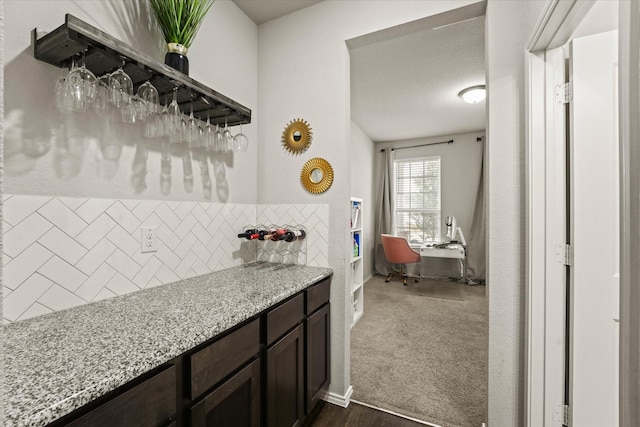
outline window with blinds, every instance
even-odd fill
[[[411,244],[420,244],[427,241],[440,241],[441,195],[440,162],[440,157],[427,157],[429,158],[399,160],[395,161],[395,172],[396,204],[395,208],[396,220],[396,235],[405,238]]]

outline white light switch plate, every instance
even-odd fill
[[[141,227],[141,253],[155,252],[158,250],[157,227],[152,227],[149,226],[145,227]]]

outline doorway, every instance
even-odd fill
[[[395,149],[397,162],[438,158],[441,165],[441,220],[435,221],[441,238],[445,237],[444,217],[455,215],[466,238],[470,237],[474,206],[481,183],[485,120],[484,103],[472,106],[463,103],[457,94],[466,87],[484,83],[484,8],[482,4],[415,22],[349,41],[351,61],[352,159],[351,196],[362,199],[365,249],[364,277],[372,277],[364,285],[364,315],[351,331],[352,346],[351,375],[354,388],[353,400],[438,425],[459,425],[480,426],[486,419],[486,365],[488,345],[487,303],[484,286],[470,286],[454,281],[420,279],[420,283],[384,282],[384,276],[375,276],[374,265],[375,249],[374,220],[380,191],[377,184],[383,148]],[[420,270],[423,276],[456,277],[460,275],[457,259],[422,261]],[[426,233],[411,233],[407,239],[418,252]],[[352,93],[364,87],[369,98],[364,102]],[[368,119],[366,109],[382,111],[377,119]],[[395,79],[412,84],[390,90]],[[408,69],[421,66],[420,75],[412,77]],[[426,41],[419,37],[439,38],[436,42]],[[407,387],[415,389],[415,395],[408,396]],[[418,110],[421,104],[427,105],[432,110]],[[390,74],[386,82],[375,78]],[[429,51],[424,47],[433,42],[434,49]],[[437,143],[454,139],[452,144]],[[357,62],[365,58],[366,67]]]

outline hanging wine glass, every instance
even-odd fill
[[[94,101],[97,84],[97,79],[93,73],[85,67],[84,62],[79,67],[72,63],[72,67],[64,82],[63,99],[61,106],[65,109],[75,111],[86,111],[89,104]]]
[[[233,143],[233,137],[230,131],[226,122],[225,120],[225,129],[222,134],[223,138],[223,142],[225,149],[226,153],[227,152],[233,151],[234,148]]]
[[[65,91],[65,86],[66,78],[70,70],[65,65],[62,69],[61,75],[59,77],[56,81],[54,88],[55,106],[58,110],[62,109],[64,103],[64,99],[63,99]]]
[[[165,100],[163,108],[159,118],[160,120],[160,129],[157,136],[168,136],[172,131],[172,119],[169,113],[168,108],[169,103],[168,102],[168,96],[169,95],[165,94]]]
[[[91,107],[92,110],[98,113],[102,113],[107,112],[108,107],[109,103],[109,88],[108,83],[109,75],[108,73],[98,78],[96,89],[96,95]]]
[[[120,67],[109,76],[109,86],[111,93],[111,102],[115,107],[119,108],[130,102],[131,97],[133,94],[133,84],[131,79]]]
[[[240,126],[240,131],[234,138],[234,150],[237,151],[246,152],[248,148],[248,144],[249,142],[247,136],[242,133],[242,123]]]
[[[198,140],[198,124],[193,114],[193,101],[191,101],[190,110],[190,114],[186,124],[187,130],[187,140],[191,148],[197,148],[199,143]]]
[[[155,107],[155,112],[148,117],[146,121],[144,132],[144,136],[147,138],[152,138],[159,137],[163,136],[163,132],[162,113],[163,112],[166,111],[166,106],[162,106],[162,112],[160,111],[160,107],[159,100]],[[165,98],[165,104],[166,102],[166,96]]]
[[[84,111],[84,104],[81,99],[75,96],[78,92],[74,91],[74,86],[70,83],[70,79],[74,75],[72,74],[77,68],[75,58],[72,57],[69,71],[62,81],[62,86],[60,92],[60,99],[59,104],[61,109],[65,110],[74,111]]]
[[[120,111],[122,123],[135,123],[136,115],[135,107],[132,102],[133,92],[133,84],[131,79],[120,67],[109,76],[109,86],[111,93],[111,103]]]
[[[180,114],[179,120],[177,126],[174,130],[170,135],[170,143],[188,143],[187,117],[184,114]]]
[[[207,144],[206,143],[206,139],[205,132],[204,130],[206,126],[204,122],[202,120],[198,120],[197,132],[196,139],[196,148],[206,148]]]
[[[145,119],[145,118],[153,115],[157,112],[157,108],[159,101],[159,95],[157,89],[148,81],[141,85],[138,89],[136,94],[142,103],[141,108],[141,118]]]
[[[224,152],[223,136],[222,131],[219,125],[216,125],[216,130],[214,136],[214,151],[217,152]]]
[[[214,145],[215,141],[215,129],[211,125],[210,121],[209,112],[207,112],[207,120],[206,125],[204,128],[204,136],[203,134],[204,142],[204,147],[209,151],[214,151],[215,147]]]
[[[182,114],[177,100],[177,92],[178,88],[176,87],[173,91],[173,97],[171,102],[168,107],[168,112],[170,120],[170,132],[174,132],[178,131],[180,127],[181,119]]]
[[[95,75],[90,70],[86,68],[85,63],[85,55],[86,51],[83,51],[82,56],[82,62],[81,66],[78,71],[77,71],[79,75],[82,82],[82,96],[84,99],[86,104],[89,105],[94,101],[96,94],[97,83],[97,79]]]

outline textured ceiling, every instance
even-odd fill
[[[374,142],[399,140],[462,133],[486,129],[485,102],[477,104],[465,104],[457,95],[459,91],[469,86],[485,83],[484,48],[484,16],[478,16],[479,9],[468,8],[461,12],[449,13],[373,34],[368,38],[349,41],[351,62],[351,117]],[[469,13],[477,17],[469,19]]]
[[[322,0],[233,0],[236,5],[250,18],[258,25],[268,21],[291,13],[312,5]]]

